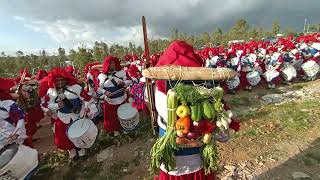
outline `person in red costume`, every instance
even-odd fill
[[[65,67],[65,71],[72,75],[73,76],[75,76],[77,74],[76,71],[76,69],[72,66],[70,65]]]
[[[191,180],[195,179],[200,180],[211,180],[215,179],[215,174],[205,174],[203,168],[202,160],[200,154],[200,148],[190,149],[186,148],[176,153],[176,162],[177,166],[175,171],[168,172],[164,167],[161,168],[159,176],[158,176],[153,179],[162,180]],[[174,41],[166,50],[159,60],[156,66],[175,65],[194,67],[203,67],[203,61],[199,55],[195,54],[193,47],[189,45],[183,41]],[[159,135],[163,136],[165,133],[167,118],[167,102],[166,94],[168,89],[165,80],[157,80],[156,83],[157,88],[155,92],[155,101],[156,109],[158,112]]]
[[[38,97],[37,94],[37,86],[35,82],[31,80],[31,74],[28,73],[27,69],[20,71],[20,77],[16,78],[16,81],[21,80],[22,76],[22,75],[25,71],[25,76],[24,80],[20,86],[17,95],[17,103],[22,110],[24,110],[25,116],[25,125],[27,137],[24,143],[26,145],[32,147],[32,139],[38,128],[37,123],[44,117],[43,112],[40,106],[40,102]],[[17,89],[17,86],[13,87]]]
[[[117,110],[120,105],[124,103],[127,99],[127,95],[125,91],[126,87],[132,82],[128,79],[127,75],[120,65],[120,62],[118,58],[113,56],[109,56],[104,59],[102,73],[98,77],[99,83],[98,94],[105,95],[105,100],[103,104],[104,118],[104,129],[109,132],[113,132],[115,136],[119,135],[119,132],[121,129],[120,123],[117,114]]]
[[[40,81],[41,80],[49,74],[44,70],[38,70],[37,74],[35,75],[34,79]]]
[[[0,85],[1,83],[0,90],[0,100],[12,100],[13,98],[10,92],[10,90],[14,85],[15,87],[15,81],[14,79],[4,78],[0,78]]]
[[[54,140],[56,145],[58,149],[65,150],[69,151],[69,157],[71,158],[75,157],[78,153],[79,156],[85,156],[85,149],[76,150],[75,146],[70,140],[67,135],[67,128],[71,122],[80,118],[80,112],[83,104],[91,100],[91,96],[79,85],[77,79],[65,70],[61,68],[55,68],[49,73],[48,80],[48,84],[49,88],[45,98],[45,102],[41,105],[45,108],[48,108],[52,112],[57,112],[57,117],[54,124],[55,128],[54,129]]]

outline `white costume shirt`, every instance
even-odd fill
[[[105,88],[114,88],[115,86],[112,82],[113,79],[116,83],[123,82],[128,86],[132,82],[129,80],[127,80],[127,76],[125,72],[122,69],[121,71],[117,71],[113,76],[112,74],[108,75],[103,73],[99,74],[98,78],[99,82],[98,94],[102,94],[104,95],[106,91]],[[122,104],[125,100],[127,97],[126,93],[125,92],[122,96],[114,98],[110,98],[106,96],[105,95],[105,100],[110,104],[115,105]]]
[[[16,127],[12,124],[6,121],[5,119],[9,118],[9,112],[11,111],[10,109],[15,103],[15,102],[11,100],[7,100],[3,101],[0,100],[0,107],[4,109],[2,110],[0,110],[0,149],[9,144],[8,139],[8,137],[14,133],[18,135],[18,137],[14,142],[21,144],[23,143],[25,138],[27,137],[26,132],[24,119],[19,119],[16,125]]]
[[[63,113],[57,110],[59,110],[58,102],[57,104],[56,100],[58,97],[58,93],[56,89],[54,88],[49,88],[47,92],[47,94],[49,97],[48,108],[53,111],[58,111],[57,114],[57,116],[60,120],[66,124],[69,124],[71,120],[77,120],[80,116],[80,114],[78,113]],[[73,84],[75,85],[65,87],[67,89],[64,93],[65,97],[69,100],[77,99],[79,98],[81,102],[82,101],[84,100],[80,95],[83,90],[83,89],[80,85],[76,84]],[[82,104],[85,105],[85,103]]]

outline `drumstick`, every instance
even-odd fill
[[[83,122],[82,120],[81,129],[83,127],[84,119],[84,117],[88,116],[87,115],[87,111],[85,111],[83,117],[82,116]],[[86,108],[87,108],[87,107],[86,106]]]

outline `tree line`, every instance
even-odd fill
[[[68,54],[64,48],[60,47],[59,46],[57,55],[48,55],[45,50],[40,51],[38,55],[32,54],[24,54],[21,50],[16,52],[15,56],[6,55],[3,51],[0,55],[0,61],[1,65],[0,70],[0,77],[8,77],[17,75],[20,69],[27,67],[31,73],[41,69],[49,70],[54,67],[65,66],[65,62],[68,61],[72,62],[77,68],[83,68],[88,63],[96,60],[102,62],[105,56],[112,55],[119,57],[121,60],[127,54],[132,54],[143,55],[143,49],[141,46],[137,46],[130,41],[127,46],[116,44],[109,45],[104,42],[95,41],[93,48],[79,47],[76,49],[70,49]],[[238,19],[229,30],[224,32],[221,28],[217,27],[211,32],[205,32],[195,35],[186,33],[175,28],[171,28],[169,38],[165,39],[153,39],[149,40],[149,45],[150,53],[157,53],[163,51],[174,40],[178,39],[183,40],[200,50],[204,45],[214,46],[219,45],[226,45],[231,40],[242,40],[246,41],[251,40],[260,40],[267,37],[273,37],[281,32],[285,36],[293,34],[297,36],[302,34],[302,32],[297,32],[291,27],[281,28],[279,21],[273,21],[271,30],[268,30],[262,27],[254,26],[250,25],[245,19]],[[312,25],[309,27],[310,31],[319,31],[320,24],[316,25]]]

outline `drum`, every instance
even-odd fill
[[[121,125],[125,131],[130,131],[134,130],[137,126],[139,122],[139,114],[137,110],[138,109],[133,108],[131,104],[132,103],[127,103],[120,105],[117,111],[117,114]]]
[[[301,67],[305,73],[307,75],[305,76],[312,77],[313,77],[317,75],[320,69],[319,65],[314,61],[310,61],[303,63]]]
[[[67,135],[68,137],[75,146],[79,148],[90,148],[94,143],[98,134],[98,130],[95,124],[90,119],[86,119],[84,118],[82,119],[78,119],[70,124],[67,130]]]
[[[297,72],[295,68],[292,66],[291,65],[287,66],[287,67],[283,69],[281,73],[283,77],[286,81],[290,81],[297,76]]]
[[[12,180],[17,179],[25,179],[30,173],[31,175],[33,171],[38,165],[38,154],[36,150],[29,147],[23,145],[11,144],[12,145],[5,146],[0,152],[0,179],[8,179]]]
[[[247,80],[250,85],[255,86],[261,81],[261,78],[258,72],[254,71],[250,72],[246,75]]]
[[[278,77],[280,73],[278,71],[274,70],[268,70],[263,74],[265,75],[263,75],[267,82],[269,82],[273,80],[274,78]]]
[[[240,80],[238,76],[235,77],[235,78],[231,80],[226,82],[228,89],[232,90],[233,89],[237,88],[239,85],[240,84]]]

